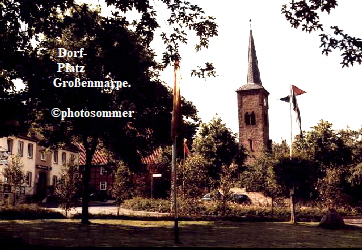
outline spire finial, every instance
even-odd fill
[[[249,19],[250,29],[251,31],[251,21],[253,20]]]

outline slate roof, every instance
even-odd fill
[[[263,89],[262,82],[260,77],[260,73],[258,65],[258,63],[254,41],[252,33],[252,30],[250,30],[249,44],[248,53],[248,67],[247,80],[247,84],[244,85],[235,91],[247,90],[262,89]]]
[[[258,62],[256,54],[256,50],[255,48],[254,41],[252,33],[252,30],[250,30],[249,44],[248,55],[248,66],[247,83],[251,83],[263,85],[260,77],[260,72],[258,66]]]

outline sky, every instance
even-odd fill
[[[338,50],[333,51],[329,56],[322,55],[320,45],[319,32],[307,33],[299,29],[294,29],[280,12],[283,4],[289,2],[284,0],[226,0],[222,1],[196,0],[190,1],[202,7],[206,14],[215,17],[218,28],[219,36],[210,39],[209,48],[196,53],[194,49],[196,37],[190,33],[188,44],[181,46],[181,72],[182,76],[181,87],[181,94],[195,105],[202,122],[208,123],[217,113],[222,120],[234,133],[238,133],[237,95],[235,91],[247,82],[248,47],[250,26],[249,18],[251,22],[261,78],[264,87],[269,93],[269,109],[270,139],[278,143],[283,139],[290,140],[291,123],[289,108],[289,104],[279,100],[289,94],[290,85],[294,85],[307,92],[297,97],[301,114],[302,130],[308,131],[322,119],[332,123],[335,130],[344,129],[348,126],[352,129],[359,129],[362,125],[362,117],[357,110],[361,107],[362,73],[362,64],[347,68],[342,68],[341,64],[342,58]],[[362,38],[361,20],[362,0],[350,0],[348,1],[338,1],[339,5],[330,15],[324,14],[320,16],[326,30],[331,34],[330,26],[337,25],[350,35]],[[164,47],[159,35],[161,31],[168,32],[168,28],[165,21],[168,13],[158,1],[150,0],[159,12],[158,16],[161,27],[151,45],[159,56],[160,61]],[[191,76],[191,70],[207,62],[212,62],[216,68],[218,77],[204,79]],[[173,67],[168,67],[161,75],[161,79],[173,88]],[[297,124],[293,116],[292,122],[293,128],[293,135],[297,133]],[[97,0],[82,0],[86,2],[103,3]],[[107,14],[107,10],[104,5],[102,11]]]
[[[272,1],[264,0],[243,1],[231,0],[218,1],[194,0],[207,14],[215,17],[218,25],[219,36],[211,39],[209,49],[198,53],[194,52],[192,43],[182,48],[181,75],[182,73],[181,93],[186,99],[192,101],[196,107],[203,122],[209,122],[216,113],[234,133],[238,133],[237,96],[235,91],[247,82],[247,73],[249,32],[250,28],[249,19],[252,19],[252,27],[261,78],[264,87],[269,93],[269,111],[270,139],[276,142],[286,139],[289,143],[291,126],[289,104],[279,100],[289,94],[290,85],[294,85],[307,92],[297,97],[301,114],[302,130],[308,131],[322,119],[333,124],[334,129],[344,129],[348,126],[352,129],[359,129],[362,125],[362,117],[357,110],[361,107],[362,77],[362,65],[342,68],[340,52],[336,50],[326,56],[321,53],[319,33],[307,33],[301,30],[292,28],[281,12],[281,7],[286,1],[276,0]],[[329,14],[321,15],[321,21],[325,26],[327,32],[333,34],[329,27],[336,24],[350,35],[362,38],[361,19],[362,1],[356,0],[348,1],[339,1],[339,6]],[[203,65],[204,62],[213,62],[219,76],[205,80],[190,76],[190,71],[197,65]],[[162,73],[162,78],[172,86],[173,80],[172,67]],[[297,124],[293,116],[293,135],[297,134]]]

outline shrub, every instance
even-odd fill
[[[179,210],[178,210],[180,219],[185,220],[191,219],[212,220],[218,219],[235,220],[260,221],[290,221],[290,207],[274,207],[272,212],[271,206],[264,206],[244,205],[228,202],[226,207],[225,214],[222,214],[223,204],[219,201],[201,201],[194,199],[180,199],[178,202]],[[166,212],[170,212],[171,203],[169,200],[153,199],[144,199],[139,197],[130,200],[126,200],[123,205],[124,208],[141,211]],[[307,222],[312,221],[320,221],[327,210],[327,208],[319,206],[307,207],[301,207],[297,206],[296,211],[296,216],[298,221],[303,221]],[[360,208],[341,208],[336,209],[342,216],[351,215],[360,215],[362,211]]]
[[[66,218],[60,212],[52,211],[47,209],[41,208],[34,204],[22,204],[15,207],[8,206],[4,206],[0,207],[0,219],[59,219]]]
[[[124,208],[133,210],[138,211],[147,211],[151,212],[168,213],[170,212],[171,204],[172,203],[168,200],[160,199],[149,199],[138,197],[132,199],[126,200],[124,202],[121,206]]]

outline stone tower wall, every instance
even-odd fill
[[[238,108],[239,130],[239,142],[243,144],[250,154],[256,157],[260,156],[264,152],[268,149],[269,133],[268,103],[268,93],[263,89],[257,89],[255,90],[239,90],[237,96],[238,94]],[[250,115],[253,111],[255,115],[255,125],[247,125],[245,121],[245,114],[248,112]],[[250,144],[251,144],[252,142],[252,150]]]

